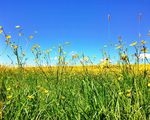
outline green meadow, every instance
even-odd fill
[[[44,52],[44,57],[40,57],[42,53],[39,45],[34,45],[31,50],[35,58],[35,62],[36,66],[26,66],[24,57],[25,57],[24,51],[23,51],[21,46],[12,41],[10,35],[5,34],[4,29],[0,27],[1,32],[4,36],[6,40],[6,46],[9,47],[13,54],[16,62],[15,66],[1,65],[0,68],[0,119],[5,120],[150,120],[150,67],[149,62],[147,56],[146,58],[147,52],[146,41],[142,40],[141,42],[134,42],[129,45],[135,49],[135,63],[130,63],[130,58],[127,53],[126,49],[123,45],[122,41],[120,38],[117,47],[119,59],[117,64],[110,63],[110,58],[106,54],[106,59],[101,63],[95,66],[88,56],[75,54],[74,54],[69,62],[73,63],[69,65],[67,60],[66,62],[66,54],[63,47],[59,46],[57,51],[58,53],[58,60],[56,66],[49,65],[50,55],[49,51]],[[141,54],[145,56],[141,64],[139,55],[140,56]],[[46,65],[44,66],[42,65],[42,61],[45,61]],[[76,63],[77,61],[81,64],[77,66]],[[34,36],[30,36],[31,40]]]

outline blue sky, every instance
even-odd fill
[[[128,45],[132,42],[138,40],[138,33],[140,32],[142,35],[142,39],[150,40],[150,38],[146,36],[147,33],[150,28],[150,1],[148,0],[101,0],[4,0],[1,1],[0,14],[0,25],[4,27],[6,32],[11,32],[11,34],[15,35],[15,26],[20,25],[24,30],[25,35],[28,36],[34,33],[34,31],[38,31],[34,39],[30,41],[29,46],[27,52],[29,60],[32,61],[32,54],[30,53],[30,49],[32,45],[38,43],[43,48],[41,49],[46,49],[51,47],[56,46],[65,42],[69,42],[72,44],[64,49],[68,52],[75,51],[75,52],[84,53],[89,56],[97,56],[97,62],[102,58],[101,49],[103,49],[105,44],[107,46],[105,49],[110,55],[114,60],[116,55],[116,51],[113,46],[109,45],[117,43],[117,38],[121,35],[126,45]],[[6,61],[6,54],[13,54],[7,50],[7,52],[0,57],[2,61]],[[142,13],[141,22],[139,25],[138,18],[138,14]],[[108,14],[110,14],[111,18],[110,22],[108,22]],[[3,50],[4,48],[3,42],[0,45]],[[2,37],[0,37],[1,41],[4,41]],[[14,38],[13,41],[17,41],[15,37]],[[22,41],[23,45],[26,43]],[[52,56],[55,57],[55,55]]]

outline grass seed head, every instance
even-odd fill
[[[126,61],[128,58],[129,57],[125,54],[123,54],[119,57],[122,57],[120,59],[124,61]]]
[[[136,46],[137,44],[137,42],[134,42],[129,45],[131,46]]]
[[[143,48],[142,47],[141,52],[146,53],[148,52],[148,50],[144,45]]]
[[[145,39],[144,41],[143,39],[141,42],[142,45],[145,45],[146,43]]]

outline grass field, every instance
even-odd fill
[[[146,70],[143,64],[139,66],[133,65],[129,66],[125,65],[119,66],[113,65],[115,66],[104,67],[98,66],[62,67],[39,67],[17,68],[11,68],[1,66],[0,71],[1,88],[0,95],[1,99],[0,103],[1,111],[1,119],[8,120],[58,120],[56,119],[65,120],[78,120],[82,119],[93,120],[120,120],[150,120],[150,94],[150,65],[146,65]]]
[[[7,120],[150,120],[150,69],[147,45],[145,40],[138,42],[134,42],[129,45],[135,49],[132,57],[128,55],[128,50],[119,36],[117,47],[119,59],[117,64],[110,63],[110,59],[106,53],[107,52],[102,53],[105,59],[101,64],[95,65],[88,56],[83,55],[73,54],[71,59],[67,62],[67,56],[63,46],[67,45],[59,46],[53,51],[57,53],[57,58],[56,65],[51,66],[51,50],[42,51],[39,45],[34,45],[31,49],[36,67],[25,67],[26,63],[26,57],[23,47],[11,40],[11,36],[6,34],[2,26],[0,28],[6,40],[6,48],[8,47],[12,53],[14,59],[8,56],[13,63],[16,63],[11,66],[0,66],[0,119]],[[131,58],[135,58],[135,62],[131,63]],[[76,66],[79,64],[80,62],[80,66]],[[18,67],[14,67],[15,64]]]

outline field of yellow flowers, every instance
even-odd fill
[[[38,120],[58,119],[62,120],[66,119],[71,120],[78,119],[87,119],[91,120],[99,119],[103,120],[104,119],[110,120],[114,119],[137,120],[146,120],[150,119],[150,94],[149,96],[150,88],[150,67],[148,64],[145,70],[145,65],[136,66],[136,65],[126,66],[128,65],[121,66],[113,65],[108,67],[96,66],[88,66],[52,67],[37,67],[15,68],[9,68],[1,65],[0,72],[1,85],[0,94],[0,106],[1,112],[0,110],[1,119],[8,120],[27,120],[31,119]]]

